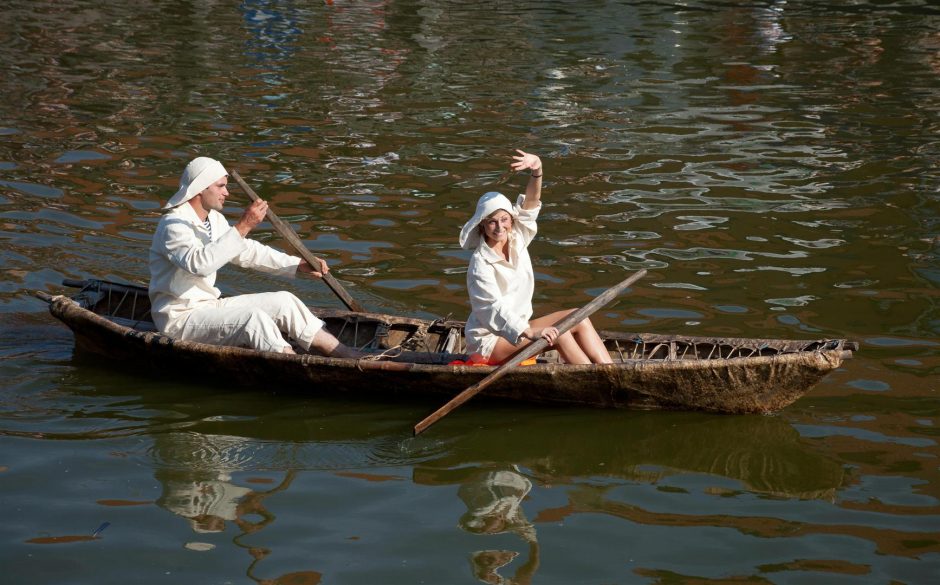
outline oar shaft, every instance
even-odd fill
[[[516,352],[505,362],[481,381],[467,388],[444,405],[413,427],[415,436],[420,433],[474,396],[510,371],[515,366],[527,359],[539,353],[547,347],[548,343],[544,338],[540,338]],[[554,325],[560,336],[601,308],[609,303],[624,290],[648,273],[645,269],[641,270],[603,293],[581,308],[571,313]]]
[[[269,205],[266,216],[279,234],[302,259],[315,269],[319,269],[319,261],[306,247],[291,226],[279,218]],[[364,312],[364,307],[351,297],[344,288],[329,272],[323,274],[322,279],[351,311]],[[254,191],[234,169],[231,174],[240,187],[248,196],[253,201],[261,199]]]

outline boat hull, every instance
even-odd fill
[[[529,403],[621,409],[672,409],[741,414],[775,412],[793,403],[852,354],[839,343],[830,349],[718,359],[625,359],[620,363],[600,365],[576,365],[545,363],[516,368],[484,391],[480,397]],[[51,313],[74,331],[77,350],[106,357],[109,361],[145,367],[149,373],[180,375],[220,381],[265,391],[347,396],[429,396],[448,399],[493,371],[494,367],[420,363],[408,361],[336,359],[306,354],[285,354],[175,340],[154,331],[142,331],[115,322],[89,310],[67,296],[47,296]]]

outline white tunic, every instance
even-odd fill
[[[533,313],[532,300],[534,289],[534,274],[527,248],[537,232],[536,220],[541,208],[540,202],[536,208],[530,210],[522,209],[518,204],[512,209],[518,214],[514,222],[509,242],[510,256],[508,261],[489,247],[483,237],[471,258],[467,275],[467,285],[471,306],[471,311],[465,330],[469,353],[479,353],[486,357],[492,353],[499,335],[514,344],[518,343],[520,336],[528,326]]]
[[[194,309],[205,307],[217,307],[221,292],[215,285],[217,271],[228,263],[274,274],[293,275],[301,260],[250,239],[244,238],[232,227],[221,213],[210,210],[208,216],[211,227],[211,236],[191,206],[184,203],[166,213],[160,220],[151,245],[149,257],[151,278],[149,288],[154,323],[160,331],[172,337],[180,337],[187,318]]]

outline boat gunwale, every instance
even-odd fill
[[[373,359],[338,358],[311,354],[290,354],[230,346],[222,346],[172,338],[157,331],[144,331],[118,323],[83,306],[76,300],[66,295],[50,295],[41,291],[37,296],[52,306],[60,305],[60,311],[74,313],[76,318],[91,322],[119,335],[139,338],[146,344],[167,345],[179,350],[235,357],[261,357],[273,361],[294,362],[311,366],[341,366],[363,370],[445,370],[458,372],[491,372],[498,366],[427,363]],[[807,356],[818,354],[841,361],[852,357],[854,350],[837,348],[790,351],[771,355],[675,359],[669,357],[629,359],[609,364],[538,363],[522,367],[520,371],[532,373],[550,373],[560,369],[572,373],[591,372],[601,370],[636,369],[655,368],[681,371],[726,366],[730,367],[755,366],[774,363],[805,360]],[[377,313],[367,313],[344,310],[327,310],[325,317],[366,316],[383,323],[413,325],[423,325],[432,321]],[[697,340],[701,343],[717,344],[727,341],[755,342],[764,340],[760,338],[715,338],[672,336],[649,334],[679,341]],[[824,339],[820,340],[772,340],[786,343],[803,344],[840,340]],[[417,354],[432,354],[435,352],[411,352]]]

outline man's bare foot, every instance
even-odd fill
[[[366,352],[340,344],[330,353],[330,357],[354,359],[358,359],[368,355]]]

